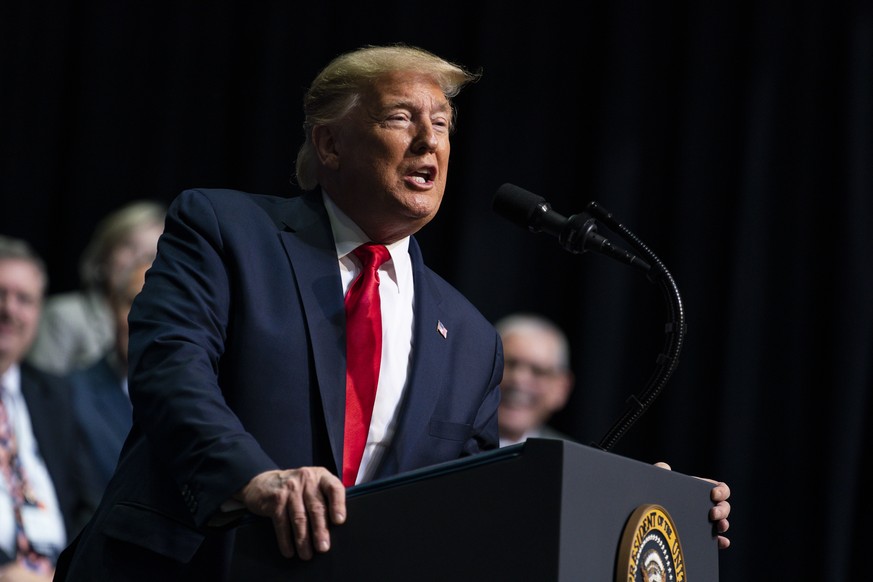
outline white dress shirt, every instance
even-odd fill
[[[37,503],[29,504],[21,509],[26,534],[35,550],[49,557],[56,557],[66,544],[66,536],[64,523],[57,499],[55,489],[40,453],[32,430],[30,416],[21,389],[21,377],[19,365],[13,365],[0,379],[0,393],[15,435],[19,457],[29,485]],[[6,479],[0,476],[0,548],[10,556],[16,555],[16,527],[13,502]]]
[[[391,256],[379,269],[382,322],[382,359],[372,419],[356,483],[370,480],[382,455],[389,445],[393,435],[397,413],[407,381],[412,344],[414,287],[410,256],[408,252],[409,238],[407,237],[386,246]],[[361,266],[351,251],[370,240],[357,225],[336,206],[327,194],[322,194],[333,232],[342,279],[344,296],[360,270]]]

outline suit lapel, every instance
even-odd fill
[[[308,194],[303,197],[292,200],[288,210],[282,218],[287,228],[280,236],[289,260],[303,306],[312,347],[316,378],[320,392],[328,435],[336,467],[341,467],[345,394],[345,352],[344,311],[341,282],[335,246],[329,220],[319,194]]]
[[[385,453],[375,476],[379,477],[396,473],[405,469],[409,455],[427,444],[421,444],[422,435],[427,435],[427,427],[439,397],[448,362],[448,339],[437,330],[440,322],[451,330],[451,316],[443,310],[441,295],[432,283],[423,261],[419,247],[413,237],[410,241],[409,249],[412,263],[415,291],[414,310],[413,355],[405,393],[399,412],[391,445]]]
[[[326,211],[319,195],[308,195],[293,201],[282,219],[288,229],[280,235],[288,257],[306,315],[313,353],[317,380],[324,408],[325,422],[336,466],[341,468],[345,398],[345,317],[341,284],[335,246]],[[437,330],[440,322],[448,329],[452,329],[451,314],[443,311],[441,295],[433,284],[426,268],[417,242],[412,238],[409,245],[415,289],[413,356],[405,394],[399,410],[392,443],[379,465],[375,477],[396,473],[409,465],[410,456],[423,445],[421,441],[427,434],[427,426],[439,397],[448,362],[448,339]]]
[[[53,384],[63,382],[24,363],[21,366],[21,390],[27,405],[33,434],[50,475],[65,516],[69,518],[69,506],[64,503],[76,495],[76,491],[60,491],[70,485],[71,474],[68,470],[70,465],[67,458],[73,444],[70,440],[68,431],[71,424],[69,387],[65,382],[62,386]]]

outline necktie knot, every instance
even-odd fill
[[[361,245],[352,251],[355,256],[360,260],[364,269],[369,269],[376,270],[390,258],[390,253],[384,245],[369,242]]]

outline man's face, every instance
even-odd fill
[[[519,440],[527,430],[537,428],[546,422],[552,414],[564,406],[572,385],[572,378],[569,372],[558,366],[557,344],[554,337],[540,330],[525,329],[511,332],[503,336],[505,366],[501,389],[501,400],[498,415],[501,436]]]
[[[0,372],[3,372],[13,364],[21,361],[35,339],[42,305],[44,281],[41,271],[34,265],[28,261],[16,259],[0,259]]]
[[[445,189],[450,149],[449,132],[452,121],[452,109],[438,84],[424,75],[406,72],[387,75],[378,80],[363,96],[360,102],[339,125],[328,128],[319,128],[319,137],[315,138],[319,154],[330,175],[325,187],[336,203],[372,238],[380,242],[390,242],[414,233],[430,221],[439,209]]]

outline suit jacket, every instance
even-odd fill
[[[70,387],[65,378],[44,372],[23,362],[20,366],[22,394],[26,403],[34,437],[53,484],[61,511],[68,541],[78,533],[89,513],[84,492],[83,480],[76,461],[80,442],[75,423],[70,413],[71,397]],[[8,556],[0,549],[0,565],[9,561],[15,556]]]
[[[108,354],[89,367],[70,374],[73,395],[73,411],[83,440],[81,452],[76,456],[87,478],[87,495],[93,507],[96,507],[115,469],[118,457],[132,424],[131,402],[122,388],[122,379],[114,358]]]
[[[98,511],[82,535],[63,555],[56,580],[191,580],[287,580],[287,562],[278,552],[269,520],[259,519],[231,530],[211,526],[221,505],[258,473],[272,469],[319,465],[341,475],[345,390],[345,319],[342,286],[330,223],[319,193],[289,199],[222,190],[185,191],[171,204],[157,257],[130,312],[130,392],[135,423]],[[497,410],[503,365],[501,342],[492,325],[455,289],[425,266],[415,239],[409,244],[415,289],[413,345],[409,376],[392,443],[377,468],[376,479],[498,447]]]

